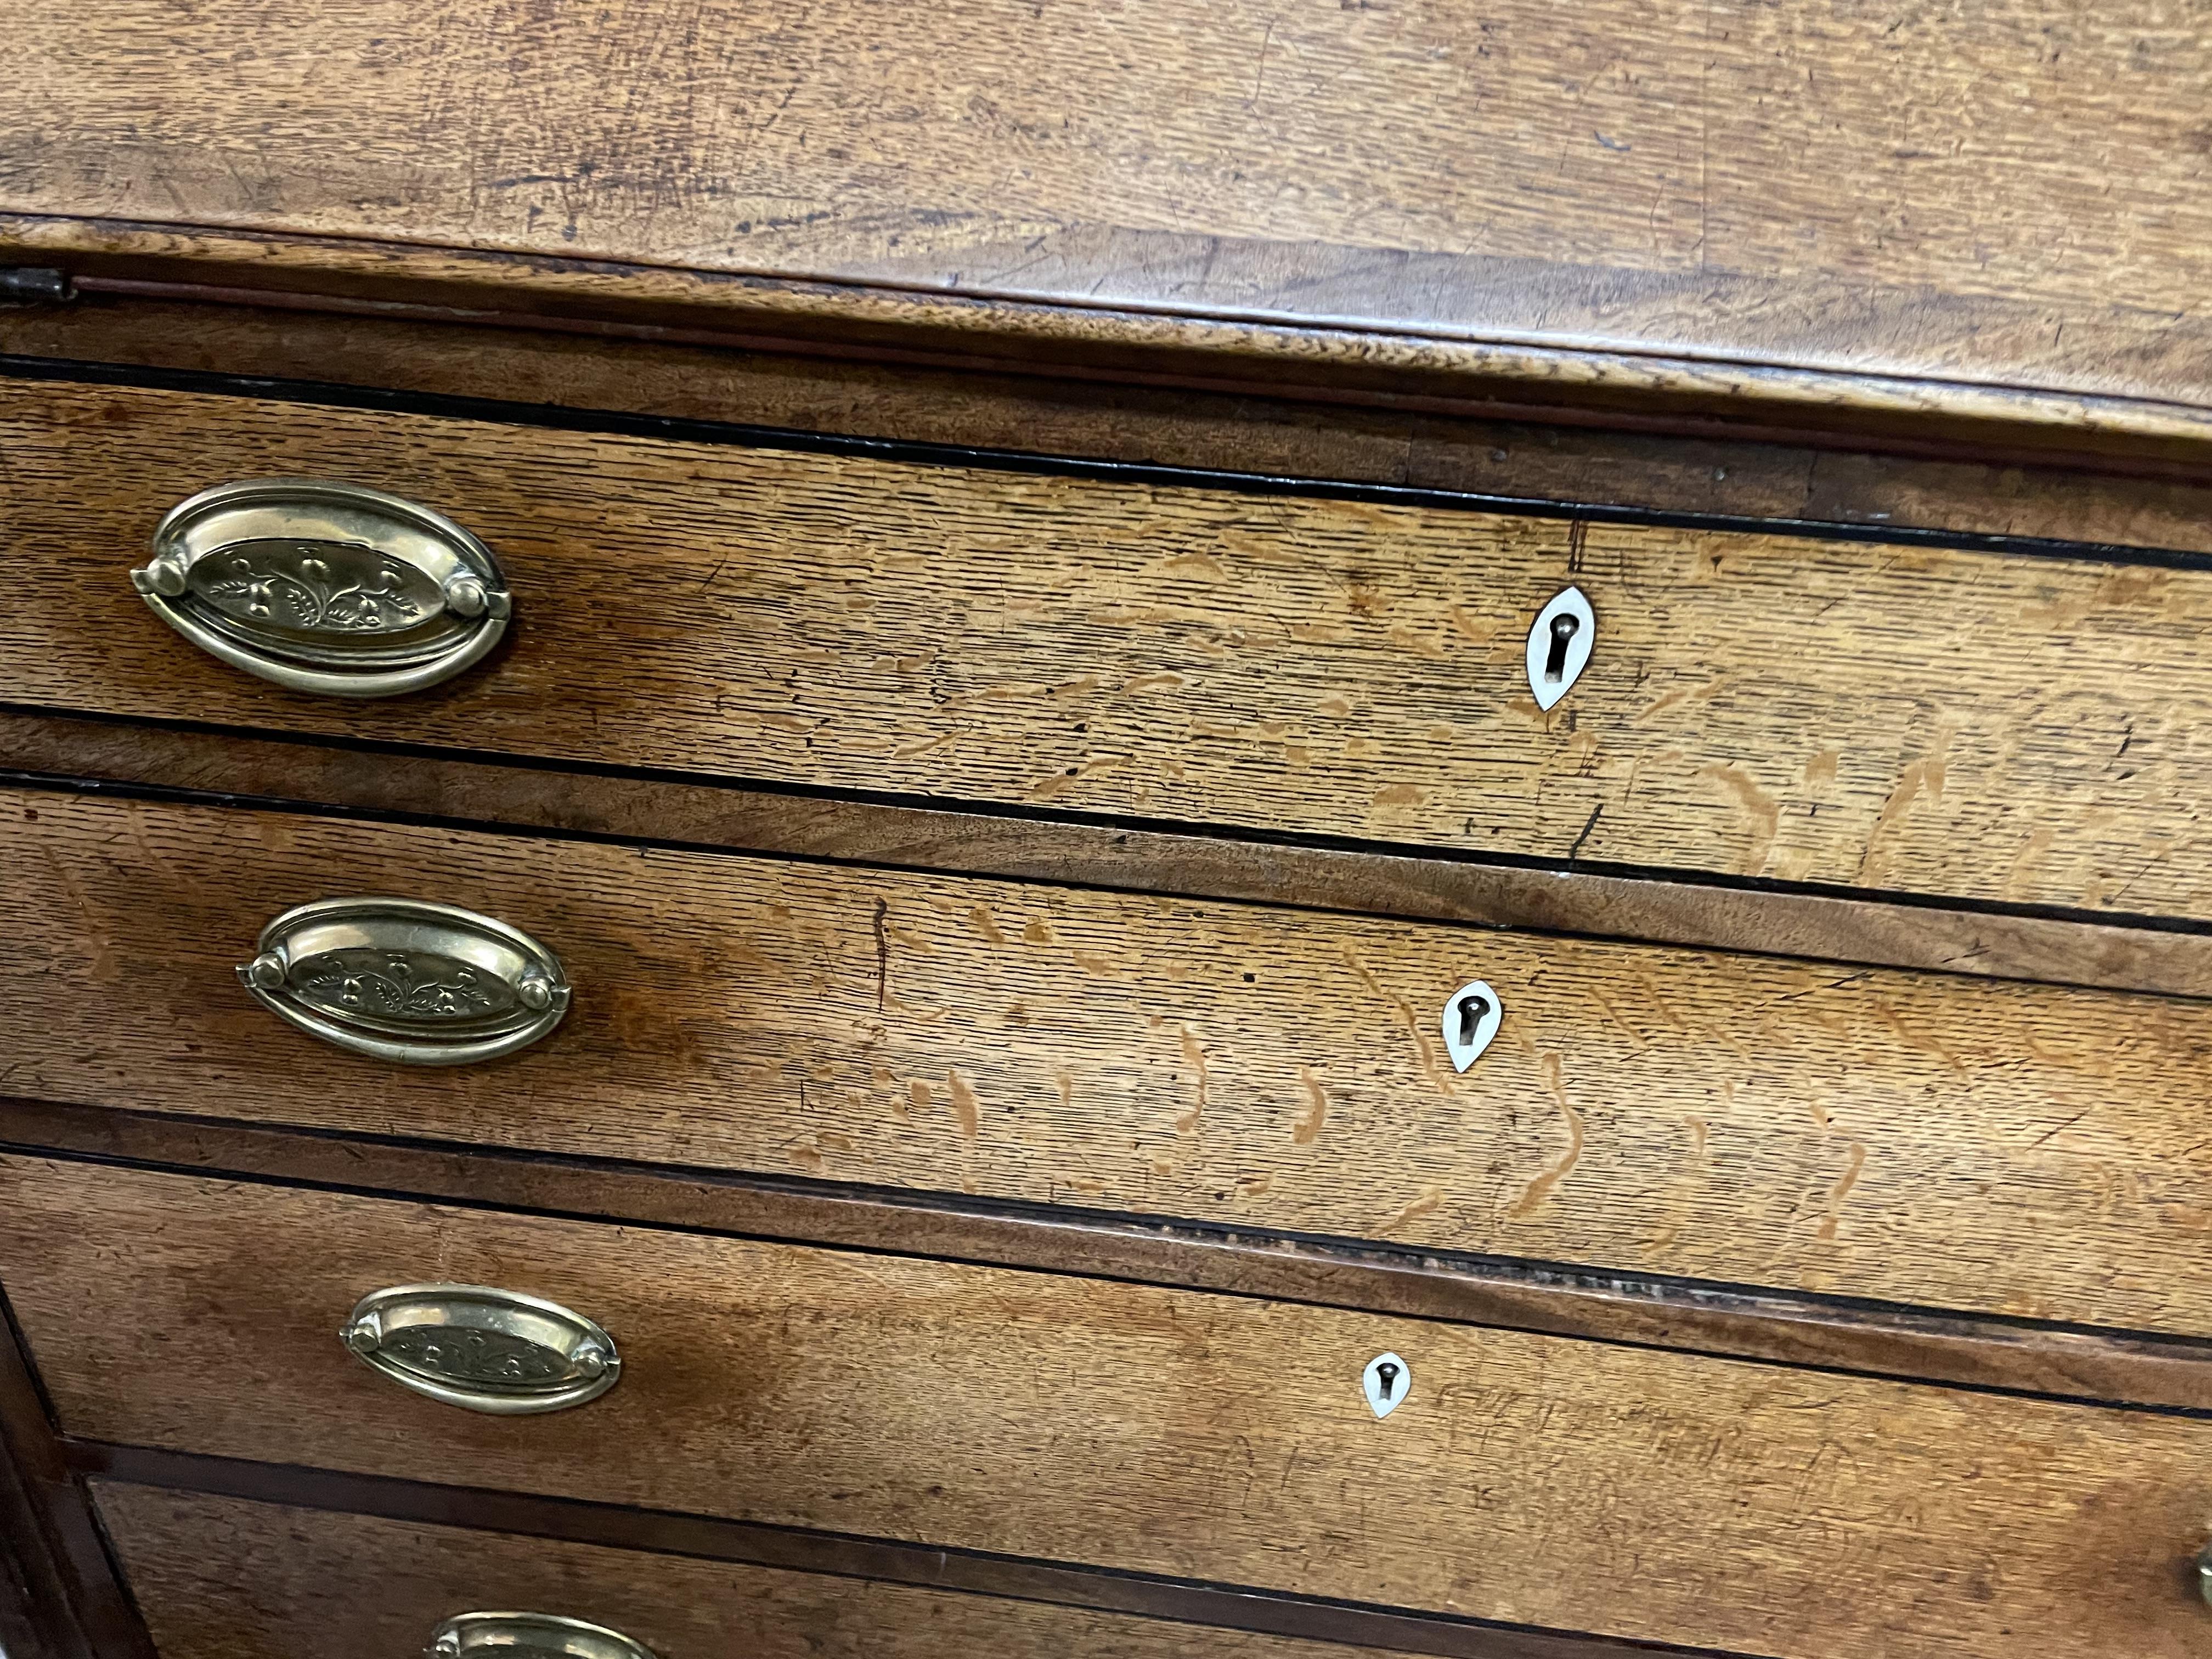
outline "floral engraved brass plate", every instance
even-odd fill
[[[187,575],[187,591],[234,622],[333,635],[394,634],[416,627],[443,605],[444,597],[425,573],[364,544],[274,538],[233,544],[194,563]]]
[[[502,922],[453,907],[387,897],[325,900],[288,910],[262,930],[254,957],[237,969],[240,981],[258,1000],[305,1030],[343,1048],[381,1059],[419,1065],[460,1065],[512,1053],[552,1030],[567,1011],[571,994],[557,958],[544,945]]]
[[[618,1379],[621,1362],[611,1337],[595,1322],[553,1302],[496,1287],[451,1284],[398,1285],[374,1292],[358,1303],[340,1330],[341,1340],[364,1364],[414,1391],[464,1408],[501,1415],[536,1414],[579,1405],[604,1393]]]
[[[435,684],[480,659],[502,637],[513,608],[503,575],[490,550],[468,531],[430,509],[378,490],[313,480],[271,479],[224,485],[194,496],[167,514],[155,532],[151,561],[131,574],[148,605],[180,633],[227,663],[295,690],[359,697],[391,696]]]
[[[488,978],[470,963],[427,951],[407,952],[356,948],[331,951],[299,963],[290,976],[291,989],[300,999],[342,1017],[374,1015],[386,1020],[416,1019],[435,1022],[472,1019],[510,1011],[519,1001],[514,989],[499,980]]]
[[[457,1334],[441,1328],[417,1328],[394,1333],[383,1342],[383,1351],[404,1367],[452,1382],[514,1389],[557,1384],[568,1379],[568,1367],[564,1356],[527,1339],[494,1331],[471,1330]]]

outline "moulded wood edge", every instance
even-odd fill
[[[1466,1257],[1099,1212],[963,1201],[950,1196],[294,1129],[0,1097],[0,1146],[22,1154],[98,1159],[156,1170],[252,1179],[407,1200],[455,1203],[1102,1278],[1960,1387],[2164,1410],[2212,1412],[2212,1341],[2158,1334],[2069,1328],[1536,1263]]]
[[[65,1444],[73,1468],[89,1479],[538,1538],[882,1581],[935,1589],[1046,1602],[1185,1624],[1239,1630],[1451,1659],[1741,1659],[1714,1650],[1503,1626],[1299,1597],[1282,1593],[591,1502],[74,1440]]]
[[[2184,997],[2212,997],[2212,933],[1944,905],[1563,869],[1480,863],[1431,855],[1096,823],[1048,815],[886,803],[648,773],[580,769],[0,707],[0,775],[16,784],[143,788],[206,804],[412,817],[498,832],[536,832],[1249,902]]]
[[[1828,370],[1784,362],[1709,360],[1606,349],[1594,343],[1530,343],[1294,320],[1081,306],[836,282],[553,258],[496,252],[16,213],[0,215],[0,261],[57,264],[87,283],[228,289],[281,304],[283,296],[413,305],[554,325],[598,325],[687,331],[726,343],[815,350],[942,365],[1007,368],[1291,397],[1374,402],[1454,413],[1532,416],[1544,410],[1609,422],[1783,426],[1797,436],[1827,434],[1861,442],[1942,441],[1978,449],[2178,467],[2194,476],[2212,463],[2212,410],[2154,400]]]

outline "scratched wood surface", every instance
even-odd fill
[[[0,209],[870,284],[877,288],[1311,324],[1306,351],[1355,357],[1380,333],[1505,338],[2203,402],[2212,392],[2206,319],[2189,300],[2212,272],[2204,104],[2212,49],[2192,12],[2155,0],[2053,10],[2028,0],[1942,10],[1702,0],[1559,8],[1519,0],[1471,10],[1441,0],[1347,8],[1335,0],[1052,7],[989,0],[888,9],[844,0],[791,14],[753,0],[608,0],[583,27],[559,5],[440,6],[422,0],[173,7],[21,0],[9,19],[21,64],[0,118]]]
[[[1012,1599],[959,1595],[908,1586],[226,1498],[104,1481],[95,1484],[99,1509],[164,1659],[388,1659],[422,1650],[438,1620],[470,1609],[519,1608],[553,1613],[617,1629],[665,1659],[745,1653],[763,1659],[951,1659],[986,1653],[1021,1659],[1053,1654],[1079,1659],[1355,1659],[1374,1649],[1205,1627]]]
[[[2204,1609],[2186,1572],[2212,1522],[2206,1423],[1151,1287],[9,1158],[0,1162],[6,1288],[67,1431],[89,1437],[482,1486],[531,1490],[1795,1659],[1870,1659],[1896,1652],[2010,1659],[2028,1632],[2043,1655],[2175,1659],[2200,1650]],[[538,1418],[496,1419],[423,1401],[358,1364],[332,1333],[356,1297],[384,1283],[429,1280],[499,1284],[546,1296],[602,1321],[623,1351],[623,1380],[590,1407]],[[1378,1423],[1360,1394],[1361,1369],[1387,1351],[1409,1367],[1404,1402]]]
[[[2212,917],[2212,838],[2201,809],[2212,770],[2212,573],[1742,533],[1609,525],[991,471],[286,405],[183,393],[14,380],[0,387],[1,681],[15,701],[1121,814],[1316,831],[1444,847],[2140,912]],[[165,507],[207,483],[258,474],[322,475],[383,486],[454,514],[500,550],[518,596],[514,647],[437,694],[362,708],[283,692],[200,655],[147,611],[124,578]],[[1527,690],[1528,623],[1571,580],[1589,593],[1600,621],[1591,668],[1548,718]]]
[[[2183,1334],[2212,1334],[2212,1293],[2195,1268],[2212,1194],[2196,1087],[2212,1046],[2212,1006],[2202,1002],[1012,883],[47,794],[0,795],[0,1012],[9,1092],[40,1098],[1048,1201]],[[578,988],[557,1032],[507,1063],[447,1070],[392,1068],[320,1045],[256,1005],[234,979],[264,921],[291,904],[353,892],[434,898],[507,920],[551,945]],[[1498,1039],[1471,1072],[1454,1074],[1440,1042],[1445,999],[1477,976],[1494,986],[1507,1012]]]

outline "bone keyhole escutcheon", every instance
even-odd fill
[[[1527,643],[1526,665],[1528,684],[1540,710],[1548,711],[1568,694],[1589,663],[1594,642],[1596,618],[1588,599],[1578,587],[1571,586],[1559,592],[1540,610],[1531,626]]]
[[[1387,1352],[1370,1360],[1362,1375],[1363,1393],[1376,1419],[1386,1417],[1404,1401],[1410,1390],[1410,1370],[1405,1361],[1394,1352]]]
[[[1496,992],[1486,981],[1477,981],[1461,987],[1446,1000],[1441,1025],[1446,1048],[1455,1071],[1465,1073],[1491,1044],[1502,1021],[1502,1004]]]

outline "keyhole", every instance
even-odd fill
[[[1392,1397],[1400,1367],[1395,1364],[1385,1362],[1376,1367],[1381,1397],[1387,1401]]]
[[[1490,1011],[1491,1005],[1487,1000],[1479,995],[1472,995],[1461,999],[1457,1006],[1460,1015],[1460,1042],[1471,1045],[1475,1040],[1480,1024]]]
[[[1564,613],[1554,617],[1550,625],[1550,638],[1543,677],[1548,681],[1558,681],[1563,678],[1570,643],[1580,627],[1579,618],[1570,613]]]

